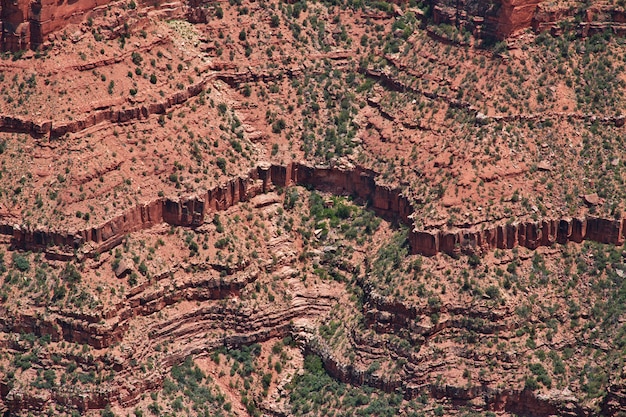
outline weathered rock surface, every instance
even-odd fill
[[[431,5],[435,22],[460,23],[474,31],[476,35],[484,34],[505,38],[520,32],[530,27],[537,31],[546,30],[558,30],[558,23],[565,19],[570,19],[579,12],[574,5],[555,9],[549,6],[542,7],[542,0],[502,0],[490,2],[453,2],[446,0],[434,0]],[[0,8],[0,16],[2,27],[1,45],[3,50],[14,51],[39,48],[50,35],[71,23],[79,23],[88,16],[112,2],[108,0],[81,0],[74,2],[59,2],[45,1],[31,2],[20,0],[13,2],[4,1]],[[606,11],[600,7],[589,11],[578,28],[579,33],[585,36],[603,31],[609,28],[618,32],[626,32],[623,16],[624,12],[618,9]],[[184,16],[190,23],[206,23],[210,18],[210,11],[204,7],[202,2],[192,0],[186,4],[176,2],[166,10],[168,16]],[[72,38],[79,39],[82,32],[78,31]]]
[[[413,253],[420,253],[426,255],[433,255],[439,252],[454,254],[464,253],[469,254],[482,252],[494,249],[511,249],[518,246],[534,249],[540,246],[549,246],[555,243],[565,243],[569,241],[579,243],[585,240],[589,240],[604,243],[619,245],[624,244],[624,218],[617,220],[600,218],[588,215],[586,217],[576,218],[550,219],[534,222],[516,222],[499,225],[488,226],[478,229],[474,228],[462,229],[447,232],[439,230],[414,230],[409,237]]]
[[[41,45],[49,34],[64,27],[69,23],[82,21],[86,14],[98,7],[100,7],[112,2],[108,0],[86,0],[57,2],[48,0],[34,2],[20,0],[12,2],[3,1],[0,14],[2,21],[2,44],[3,50],[17,51],[31,48],[35,49]]]
[[[371,208],[380,214],[411,225],[413,211],[409,200],[399,189],[380,184],[374,172],[356,167],[310,166],[300,162],[284,165],[263,164],[249,172],[248,176],[237,177],[200,195],[177,199],[162,198],[137,206],[97,227],[71,232],[37,230],[6,224],[0,228],[3,233],[12,235],[14,243],[18,247],[50,250],[51,245],[71,248],[88,247],[94,253],[106,250],[120,243],[126,234],[162,223],[192,227],[200,226],[211,212],[226,209],[242,201],[252,201],[260,207],[278,202],[271,192],[275,187],[286,187],[299,184],[338,194],[349,194],[369,203]],[[236,297],[241,289],[256,278],[255,269],[245,268],[240,271],[230,271],[224,280],[200,273],[190,280],[157,290],[147,283],[131,290],[123,303],[97,315],[53,309],[44,317],[6,312],[0,315],[0,326],[5,332],[47,335],[54,341],[64,340],[89,345],[98,349],[109,347],[124,340],[132,318],[152,315],[179,302],[213,300]],[[229,329],[225,337],[203,342],[201,346],[191,343],[167,355],[165,366],[172,365],[191,353],[201,353],[222,346],[238,346],[294,333],[293,319],[330,309],[332,295],[318,297],[295,297],[288,307],[273,310],[241,311],[231,304],[212,304],[181,313],[153,326],[149,334],[150,345],[203,333],[208,329]],[[440,253],[474,253],[497,248],[527,247],[531,249],[552,244],[588,240],[617,244],[624,243],[624,220],[605,219],[589,215],[585,217],[513,223],[452,231],[432,230],[411,230],[409,237],[412,252],[430,255]],[[437,398],[442,397],[465,402],[481,397],[491,410],[533,415],[584,415],[576,401],[570,401],[559,396],[539,396],[529,391],[515,391],[477,386],[473,388],[436,385],[415,379],[408,382],[385,374],[377,374],[341,361],[321,342],[307,338],[305,348],[320,355],[329,373],[340,380],[358,385],[365,384],[390,392],[402,389],[405,398],[415,398],[425,392]],[[479,330],[486,334],[498,334],[515,328],[511,323],[514,311],[506,308],[489,310],[462,305],[429,306],[420,308],[377,294],[370,288],[364,288],[364,317],[367,325],[379,332],[410,331],[415,344],[444,330],[466,328],[469,318],[487,323]],[[2,386],[6,406],[13,410],[35,409],[51,401],[72,405],[82,410],[100,408],[110,403],[132,406],[143,391],[157,389],[165,376],[155,371],[141,380],[80,394],[57,388],[47,398]],[[428,326],[414,318],[434,314],[443,314],[447,318]],[[407,354],[407,368],[419,367],[421,358]],[[613,407],[622,400],[617,390],[606,407]],[[354,342],[368,349],[368,342],[353,334]],[[126,373],[120,363],[113,361],[110,366]],[[221,266],[208,264],[196,266],[199,270]],[[127,265],[119,270],[120,275],[129,270]],[[170,275],[154,277],[157,282]]]
[[[291,163],[286,165],[262,165],[250,171],[248,175],[235,178],[202,194],[181,199],[162,198],[136,206],[101,225],[83,230],[61,231],[34,228],[6,223],[0,225],[0,234],[11,235],[15,246],[25,249],[46,249],[50,256],[59,256],[49,247],[56,246],[68,251],[87,245],[87,253],[102,253],[119,244],[127,233],[145,229],[161,223],[182,226],[196,227],[202,224],[206,215],[210,212],[224,210],[242,201],[247,201],[278,186],[305,185],[334,193],[352,195],[365,202],[380,215],[400,221],[413,227],[411,215],[413,211],[410,201],[399,189],[378,184],[374,172],[357,167],[349,168],[307,165],[303,163]],[[469,254],[497,249],[509,249],[520,246],[530,249],[571,241],[578,243],[587,240],[618,245],[624,244],[625,235],[625,219],[607,219],[588,215],[580,218],[546,219],[539,221],[523,221],[443,231],[439,229],[422,230],[414,228],[408,233],[412,253],[431,256],[441,252],[452,254],[464,253]]]

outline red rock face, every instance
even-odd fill
[[[509,249],[520,246],[533,250],[541,246],[549,246],[555,243],[580,242],[587,240],[610,244],[620,245],[624,243],[626,234],[626,223],[623,218],[618,220],[595,217],[552,219],[491,225],[479,228],[471,227],[452,231],[415,229],[411,216],[413,209],[408,199],[402,194],[402,190],[378,184],[375,173],[361,168],[348,169],[306,165],[302,163],[292,163],[285,165],[262,165],[252,170],[244,177],[237,177],[202,194],[179,199],[159,199],[133,207],[122,214],[96,227],[75,231],[59,231],[32,229],[18,225],[6,224],[0,225],[0,234],[12,235],[15,246],[27,249],[46,249],[48,256],[64,257],[63,253],[52,251],[50,247],[59,247],[68,253],[87,243],[92,245],[92,253],[107,251],[120,243],[126,234],[162,223],[179,226],[196,227],[202,224],[206,215],[211,212],[224,210],[242,201],[246,201],[277,186],[286,187],[298,184],[337,194],[352,195],[364,202],[380,215],[397,220],[412,228],[408,237],[412,253],[431,256],[441,252],[454,255],[480,253],[495,249]]]
[[[506,38],[532,26],[541,0],[505,0],[486,2],[479,2],[440,0],[435,0],[433,8],[433,18],[437,24],[442,23],[459,24],[464,26],[476,36],[487,35],[502,39]]]
[[[409,216],[413,211],[407,198],[402,195],[402,190],[378,184],[375,179],[376,175],[374,172],[357,167],[353,169],[348,169],[325,167],[313,167],[295,163],[291,169],[293,173],[291,181],[301,185],[311,185],[316,188],[339,194],[352,195],[368,203],[378,214],[399,220],[407,225],[411,224]]]
[[[36,1],[18,0],[2,0],[0,17],[2,21],[2,50],[16,51],[30,48],[35,49],[42,44],[46,36],[72,22],[78,22],[84,19],[84,14],[99,6],[106,5],[110,0],[88,0],[66,1],[40,0]]]
[[[47,0],[0,0],[1,49],[5,51],[16,51],[28,49],[36,49],[44,43],[48,35],[63,28],[68,24],[81,22],[92,11],[108,4],[111,0],[63,0],[59,1]],[[558,22],[575,14],[576,8],[570,6],[553,10],[543,10],[541,0],[501,0],[496,7],[483,7],[461,1],[459,14],[459,3],[446,0],[434,0],[433,5],[435,23],[455,23],[460,18],[462,24],[475,29],[475,34],[485,33],[504,39],[531,27],[536,31],[549,30],[558,30]],[[583,35],[587,35],[590,30],[595,33],[611,27],[615,30],[615,23],[619,24],[626,21],[626,14],[620,10],[611,10],[607,18],[597,18],[591,14],[581,26]],[[185,9],[187,20],[193,23],[205,23],[208,18],[207,11],[198,0],[190,0]]]
[[[580,22],[571,27],[578,34],[586,37],[609,29],[621,36],[626,32],[623,24],[626,20],[626,13],[620,8],[615,8],[609,5],[592,5],[583,12],[578,4],[572,3],[565,3],[558,5],[540,0],[504,0],[488,2],[469,2],[465,0],[456,1],[446,0],[434,0],[433,5],[433,18],[436,23],[460,24],[465,27],[478,37],[485,35],[492,36],[499,39],[505,39],[520,33],[526,29],[531,28],[536,32],[550,31],[554,34],[560,34],[564,30],[559,22],[570,21],[575,17],[580,18]],[[438,37],[433,32],[432,36]],[[444,37],[439,39],[445,41]]]
[[[578,243],[587,240],[608,244],[623,245],[625,238],[625,224],[624,219],[615,220],[588,216],[583,218],[546,219],[540,222],[528,222],[489,226],[481,230],[475,230],[471,229],[451,232],[443,232],[439,230],[427,231],[412,230],[409,238],[413,252],[430,256],[440,252],[451,254],[466,253],[478,253],[494,249],[510,249],[517,246],[535,249],[541,246],[549,246],[557,242],[562,244],[570,241]]]
[[[3,50],[14,51],[38,48],[44,41],[48,35],[64,27],[69,23],[77,23],[84,19],[86,14],[96,8],[107,4],[111,0],[78,0],[74,1],[64,0],[59,2],[50,0],[39,0],[35,1],[19,0],[14,1],[2,0],[0,16],[2,23],[2,37],[1,42]],[[531,26],[539,0],[503,0],[497,17],[489,19],[490,25],[494,25],[498,36],[505,37]],[[188,9],[187,18],[192,22],[206,22],[207,18],[205,10],[197,6],[197,2],[192,1]]]
[[[541,3],[541,0],[502,0],[498,21],[497,32],[503,37],[507,37],[519,31],[530,27],[538,5]]]

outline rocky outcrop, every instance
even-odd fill
[[[104,122],[117,123],[123,123],[133,120],[145,119],[154,114],[165,114],[171,107],[184,103],[190,98],[196,96],[202,92],[208,81],[214,78],[208,77],[202,81],[190,86],[185,90],[174,94],[159,102],[117,110],[109,108],[94,111],[85,117],[62,123],[54,123],[50,120],[42,121],[31,120],[15,116],[0,116],[0,132],[19,133],[28,134],[36,138],[42,138],[57,139],[69,133],[76,133]]]
[[[617,220],[601,218],[589,215],[581,218],[547,219],[542,221],[517,222],[483,227],[479,229],[475,228],[461,229],[451,231],[431,230],[413,230],[409,236],[412,252],[427,255],[433,255],[439,252],[451,254],[473,254],[495,249],[511,249],[517,246],[525,247],[532,250],[540,246],[549,246],[555,243],[563,244],[570,241],[578,243],[587,240],[608,244],[623,245],[625,237],[625,223],[623,218]]]
[[[530,27],[538,5],[541,3],[541,0],[502,0],[498,16],[496,32],[499,36],[507,37],[513,34]]]
[[[531,26],[534,17],[541,0],[500,0],[485,2],[455,1],[445,0],[434,0],[433,15],[435,22],[461,25],[472,32],[477,36],[488,36],[503,39],[515,34]]]
[[[24,249],[44,250],[51,257],[63,258],[63,250],[68,258],[72,252],[82,247],[84,252],[91,254],[107,251],[120,243],[126,234],[162,223],[179,226],[194,227],[201,225],[208,213],[226,209],[242,201],[246,201],[277,186],[286,187],[299,184],[334,193],[354,196],[382,216],[402,222],[412,228],[408,237],[412,253],[431,256],[441,252],[449,254],[474,254],[496,249],[511,249],[517,246],[533,249],[558,243],[590,241],[619,245],[624,243],[626,232],[626,223],[623,218],[616,220],[588,215],[580,218],[546,219],[541,221],[520,221],[503,224],[476,226],[446,231],[439,229],[421,230],[413,227],[413,207],[401,189],[379,184],[376,172],[358,167],[313,166],[302,163],[291,163],[286,165],[261,164],[244,176],[237,177],[202,194],[176,199],[161,198],[135,206],[118,216],[102,224],[82,230],[60,231],[5,223],[0,225],[0,234],[12,235],[14,246]]]
[[[608,4],[597,4],[582,8],[575,4],[566,3],[559,5],[544,3],[539,3],[531,23],[534,32],[548,31],[555,35],[560,35],[566,32],[572,32],[579,36],[589,36],[607,31],[613,32],[617,35],[622,36],[626,33],[626,12],[622,7],[618,7]]]
[[[514,36],[529,28],[536,32],[549,31],[556,35],[560,35],[565,31],[569,31],[584,37],[609,30],[621,36],[626,33],[625,13],[620,6],[616,7],[609,4],[592,5],[588,7],[582,7],[576,3],[556,4],[539,0],[497,0],[481,2],[442,0],[434,0],[431,5],[433,12],[433,19],[437,24],[446,23],[464,27],[478,37],[488,37],[503,39]]]
[[[410,223],[409,217],[413,210],[408,198],[402,194],[402,190],[379,184],[376,180],[376,172],[357,167],[348,169],[323,166],[309,166],[302,164],[294,164],[291,168],[294,183],[302,185],[308,185],[321,190],[347,195],[352,195],[365,202],[380,215],[398,220],[406,224]]]
[[[0,331],[17,334],[30,333],[40,336],[48,335],[52,341],[67,341],[91,346],[98,349],[108,347],[115,343],[120,342],[128,329],[129,319],[138,316],[148,316],[180,301],[197,301],[216,300],[236,296],[243,287],[256,279],[258,271],[253,270],[232,271],[223,278],[216,278],[209,274],[197,273],[193,279],[169,287],[152,290],[150,284],[169,277],[169,273],[155,278],[153,282],[147,282],[130,290],[124,303],[94,314],[76,312],[72,310],[54,308],[44,317],[38,317],[26,314],[0,310]],[[201,270],[207,266],[197,265],[196,268]],[[215,265],[209,268],[216,269]]]
[[[91,11],[96,8],[111,3],[111,0],[89,0],[67,1],[40,0],[36,1],[19,0],[13,1],[3,0],[1,4],[0,15],[2,22],[2,49],[6,51],[17,51],[31,48],[36,49],[43,43],[47,35],[66,26],[67,24],[79,22]]]
[[[23,133],[31,135],[34,137],[41,137],[47,134],[51,131],[52,124],[51,121],[47,121],[39,122],[22,118],[17,116],[0,116],[0,132],[19,133]]]
[[[75,133],[104,122],[119,123],[124,123],[133,120],[145,119],[154,114],[165,114],[170,107],[184,103],[190,98],[200,94],[212,77],[207,77],[201,81],[188,87],[184,90],[176,93],[159,102],[118,110],[110,109],[98,110],[81,119],[77,119],[69,122],[57,124],[50,123],[48,131],[50,139],[56,139],[68,133]]]
[[[135,120],[147,119],[152,115],[163,115],[173,107],[184,103],[191,98],[198,96],[213,81],[220,80],[235,88],[244,83],[261,81],[268,82],[276,79],[276,75],[270,72],[252,72],[221,71],[211,73],[198,82],[159,101],[143,105],[137,105],[122,109],[115,109],[110,107],[93,109],[84,116],[68,121],[56,123],[51,120],[35,120],[16,116],[0,115],[0,132],[17,133],[27,134],[37,138],[53,140],[61,138],[67,134],[76,133],[105,122],[119,124]],[[73,68],[80,71],[86,71],[100,66],[109,65],[121,61],[121,56],[109,60],[87,63]],[[301,70],[297,69],[285,70],[285,75],[292,77],[299,75]],[[151,45],[156,45],[164,41],[158,41]]]
[[[446,399],[458,405],[471,404],[472,400],[478,399],[485,404],[486,409],[501,412],[513,413],[517,415],[534,416],[548,416],[557,415],[567,417],[572,417],[592,415],[591,411],[581,406],[578,400],[566,391],[553,390],[546,394],[539,393],[525,389],[521,390],[494,388],[487,385],[460,386],[450,385],[441,385],[434,383],[415,383],[409,379],[391,376],[384,372],[379,375],[368,370],[362,369],[355,365],[346,363],[334,355],[333,351],[322,341],[315,337],[301,333],[305,350],[319,356],[327,372],[334,378],[353,385],[366,385],[378,388],[386,392],[400,392],[407,401],[417,398],[425,393],[433,398]]]
[[[624,374],[624,369],[621,372],[617,371],[616,375],[612,375],[611,378],[614,379],[611,384],[607,388],[607,394],[604,399],[602,405],[602,415],[611,416],[621,414],[626,407],[626,386],[621,382],[621,378]]]
[[[203,194],[180,199],[160,198],[150,202],[134,206],[116,217],[102,224],[81,230],[67,231],[60,231],[9,224],[3,224],[0,228],[0,234],[12,235],[14,246],[24,249],[43,250],[51,254],[58,254],[58,249],[69,253],[81,247],[88,253],[100,253],[117,246],[128,233],[149,228],[164,222],[172,225],[194,227],[203,224],[205,215],[210,211],[224,210],[241,201],[245,201],[263,192],[262,180],[258,179],[262,169],[253,169],[248,176],[235,178],[226,183],[209,190]]]
[[[0,15],[2,32],[0,38],[0,45],[3,51],[10,51],[14,52],[29,49],[35,50],[45,44],[49,35],[73,23],[79,23],[88,17],[109,7],[116,0],[38,0],[34,1],[22,0],[9,1],[3,0],[0,3]],[[164,14],[170,18],[182,15],[182,6],[173,9],[164,10]],[[157,6],[155,2],[150,0],[143,0],[141,5],[149,9]],[[125,22],[129,17],[125,16]],[[111,32],[117,32],[113,28]]]
[[[398,300],[391,296],[382,296],[366,286],[364,290],[364,315],[366,324],[380,332],[397,334],[408,331],[409,337],[415,341],[425,338],[429,338],[447,329],[453,328],[458,329],[470,329],[482,334],[493,334],[514,329],[516,324],[507,320],[514,316],[512,311],[505,308],[496,308],[490,309],[477,305],[429,305],[425,303],[421,305],[409,304]],[[421,324],[420,319],[427,318],[429,322],[433,314],[450,316],[446,320],[427,326]]]

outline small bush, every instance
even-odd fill
[[[218,157],[216,160],[216,164],[221,170],[225,175],[226,172],[226,167],[227,163],[225,159],[222,157]]]
[[[272,125],[272,132],[276,134],[280,134],[285,128],[286,127],[286,123],[284,119],[281,118],[281,119],[276,120]]]
[[[29,270],[30,268],[30,263],[28,259],[22,255],[17,253],[13,255],[13,262],[15,267],[20,271],[25,272]]]
[[[273,28],[277,28],[280,24],[280,19],[278,15],[274,14],[271,17],[270,26]]]

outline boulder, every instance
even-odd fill
[[[599,197],[597,193],[593,193],[589,194],[581,195],[581,197],[585,203],[586,204],[590,206],[595,206],[603,204],[604,200]]]
[[[537,164],[537,168],[541,171],[550,171],[552,170],[552,166],[548,161],[544,160],[542,160]]]
[[[133,262],[130,260],[122,258],[119,263],[115,269],[114,272],[117,278],[122,278],[132,271],[134,266]]]

